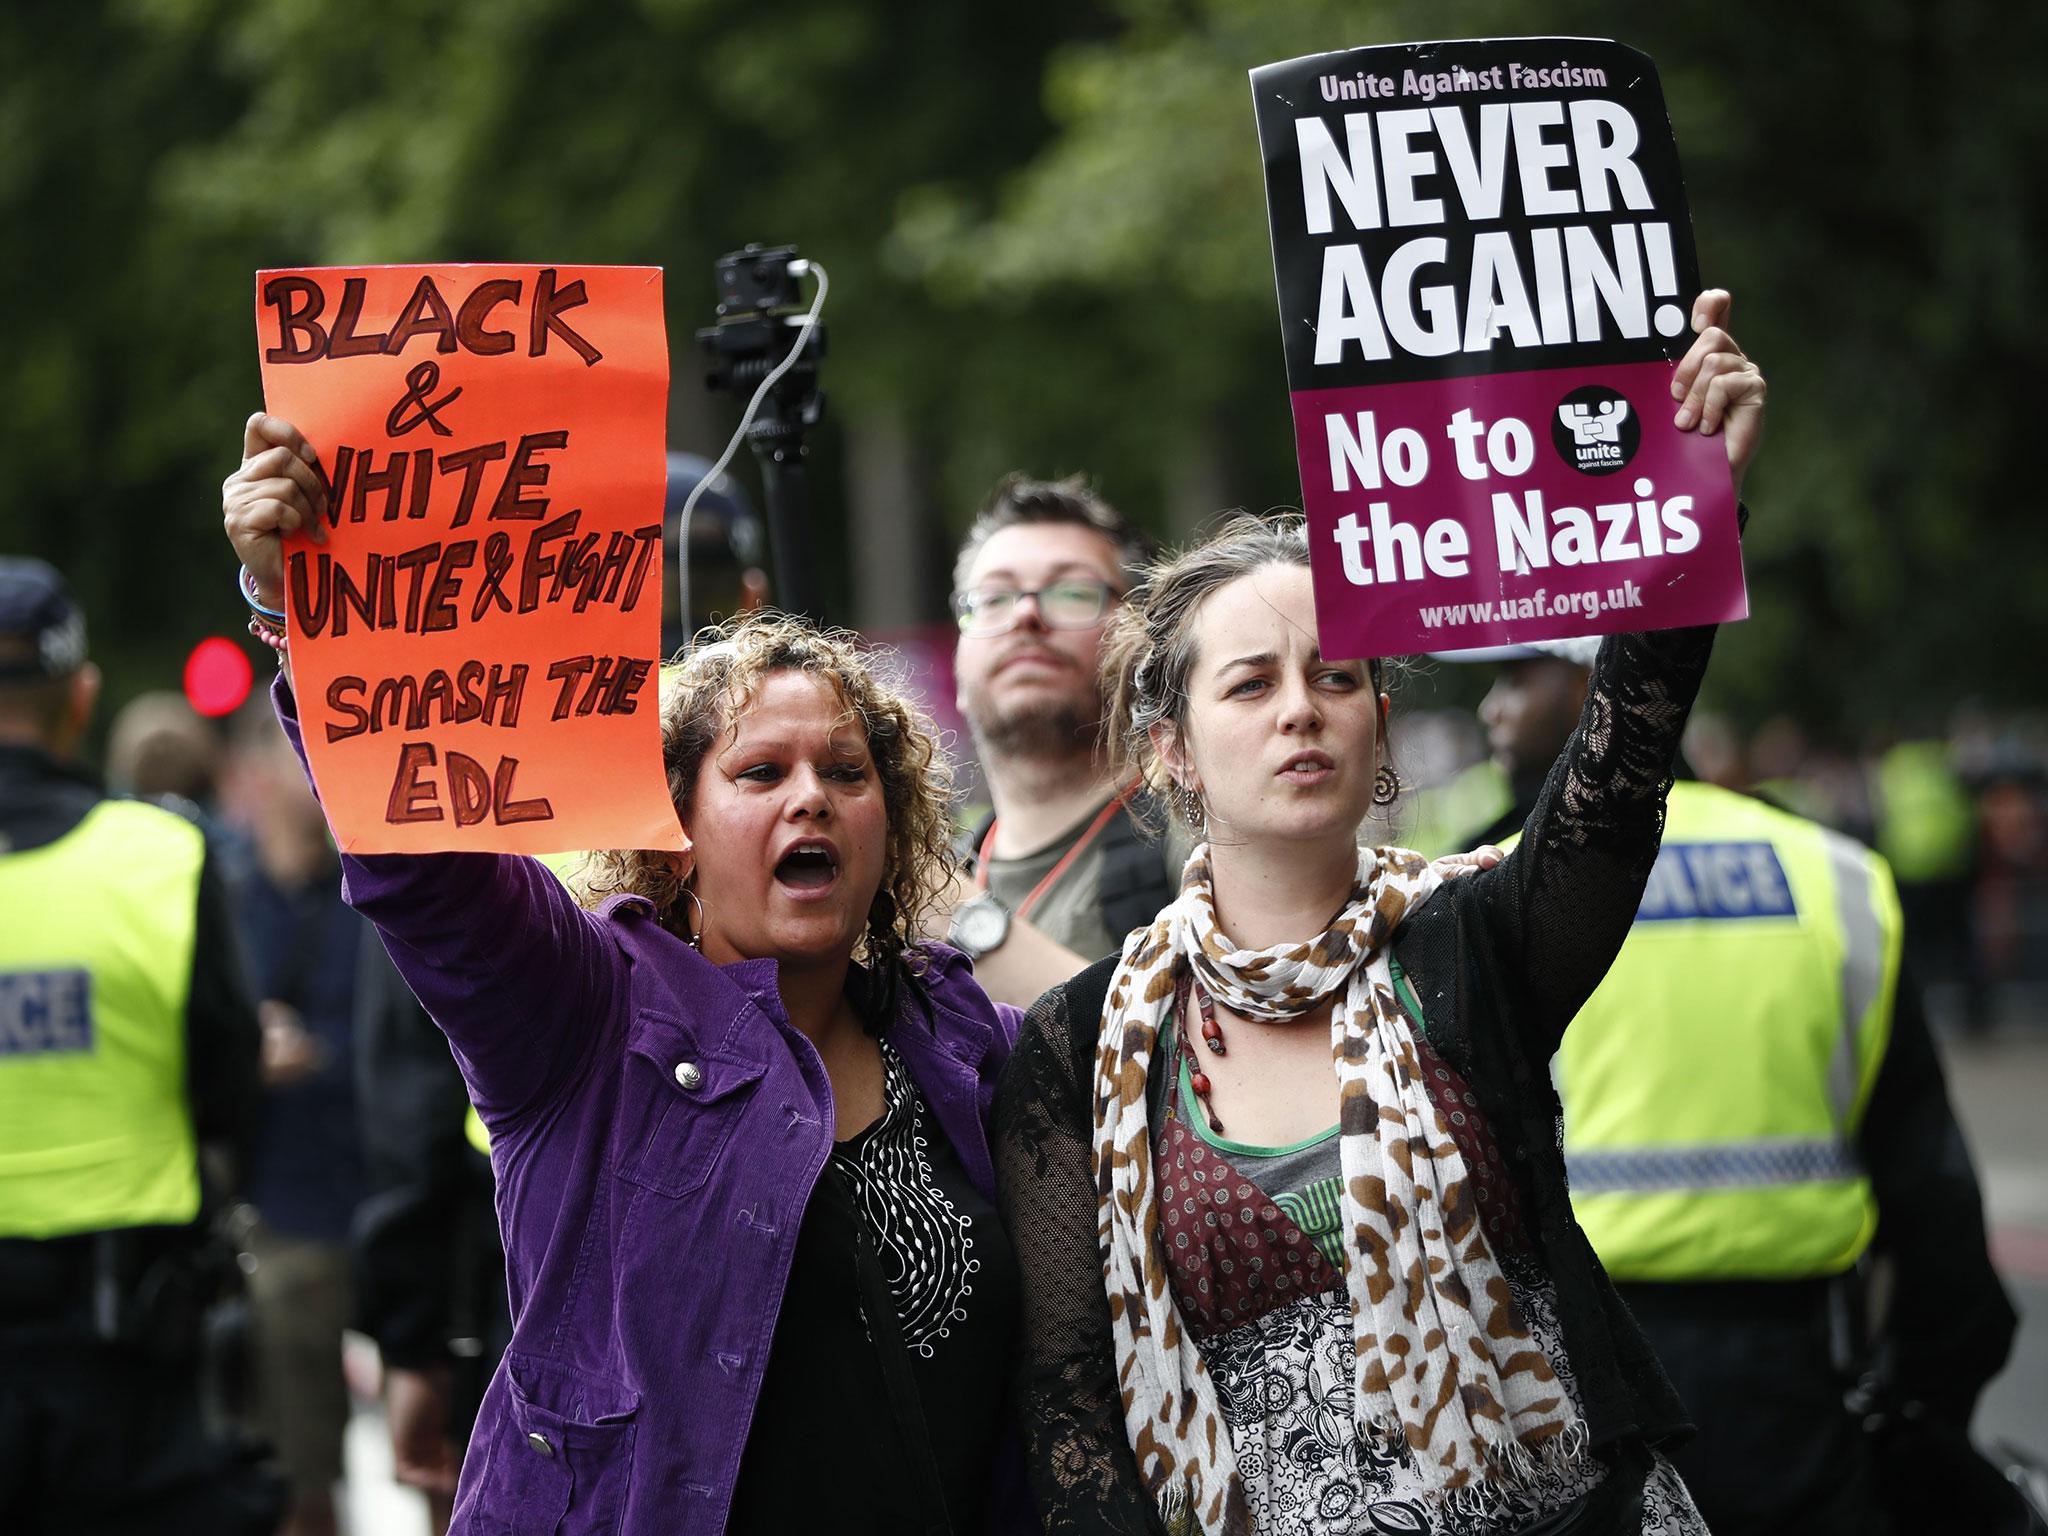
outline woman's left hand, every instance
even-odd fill
[[[1712,289],[1700,293],[1693,306],[1692,325],[1697,337],[1677,368],[1672,381],[1672,397],[1680,402],[1673,422],[1681,431],[1696,428],[1703,436],[1720,432],[1725,436],[1731,477],[1739,499],[1746,472],[1762,440],[1767,386],[1762,373],[1725,328],[1732,308],[1732,297],[1726,290]]]

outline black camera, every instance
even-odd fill
[[[751,245],[740,251],[726,254],[715,262],[716,285],[719,298],[716,313],[721,320],[800,307],[795,267],[798,260],[795,246],[764,247]]]
[[[770,371],[784,360],[802,330],[805,308],[798,287],[800,275],[808,269],[792,245],[769,247],[752,244],[717,259],[714,268],[718,297],[716,324],[697,330],[697,340],[708,356],[706,387],[712,391],[749,399]],[[824,395],[817,387],[817,365],[825,350],[822,325],[812,327],[797,357],[775,385],[749,435],[755,443],[815,427],[823,415]]]
[[[778,605],[789,611],[823,617],[809,546],[809,495],[806,469],[807,435],[823,419],[825,396],[817,380],[824,351],[824,332],[801,297],[798,282],[807,273],[817,281],[822,302],[824,273],[799,257],[795,247],[750,244],[715,261],[716,323],[695,333],[707,359],[706,388],[750,403],[744,430],[761,469]]]

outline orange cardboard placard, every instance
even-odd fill
[[[350,853],[481,851],[545,853],[591,848],[688,848],[662,770],[657,691],[668,372],[660,268],[411,265],[259,272],[257,322],[266,410],[295,424],[315,449],[331,492],[326,543],[295,534],[285,544],[290,659],[311,767],[339,845]]]

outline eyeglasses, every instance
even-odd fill
[[[983,636],[1005,633],[1018,622],[1021,603],[1027,598],[1035,601],[1041,623],[1052,629],[1086,629],[1099,621],[1112,601],[1123,594],[1105,582],[1084,578],[1064,578],[1032,591],[995,587],[953,593],[950,603],[962,633]]]

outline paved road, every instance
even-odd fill
[[[2010,1027],[1987,1043],[1953,1044],[1947,1052],[1951,1094],[1982,1174],[1995,1254],[2022,1320],[2013,1358],[2003,1376],[1988,1389],[1975,1427],[1980,1441],[2010,1440],[2048,1458],[2048,1022],[2028,1028]]]
[[[348,1506],[343,1529],[350,1536],[429,1536],[429,1524],[425,1500],[415,1492],[396,1483],[391,1476],[392,1463],[387,1428],[380,1409],[359,1402],[345,1441]]]

